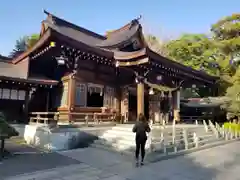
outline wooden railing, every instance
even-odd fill
[[[202,124],[204,119],[206,120],[211,119],[212,119],[212,116],[180,116],[180,118],[182,122],[187,122],[185,123],[190,122],[195,123],[196,121],[196,120],[200,123]]]
[[[63,112],[59,113],[60,118],[61,116],[62,115],[66,115],[70,116],[71,122],[72,123],[82,123],[86,124],[93,123],[98,124],[106,122],[111,122],[115,121],[116,117],[116,114],[114,113],[77,113],[79,112],[66,113],[68,112],[64,113]]]
[[[72,113],[66,112],[33,112],[29,113],[29,123],[32,124],[50,124],[55,125],[59,123],[57,122],[65,122],[73,124],[76,123],[80,123],[87,124],[91,123],[98,124],[106,122],[114,122],[116,118],[116,114],[114,113],[86,113],[70,112]]]
[[[30,113],[29,114],[29,123],[31,124],[35,123],[33,124],[57,124],[59,113],[57,112],[32,112]]]

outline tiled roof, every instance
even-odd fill
[[[13,63],[4,62],[0,62],[0,76],[14,77],[17,78],[27,78],[27,73],[24,68],[23,70],[20,66],[12,64]]]
[[[11,58],[4,56],[0,55],[0,61],[7,61],[11,60]]]
[[[108,37],[100,35],[86,29],[73,24],[65,20],[55,16],[47,12],[45,12],[48,16],[49,17],[45,20],[43,22],[46,27],[49,27],[62,34],[78,41],[84,43],[93,47],[106,48],[116,46],[123,43],[127,41],[133,36],[134,36],[139,29],[140,25],[137,20],[134,20],[129,23],[122,28],[111,33]]]

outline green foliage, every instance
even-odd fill
[[[168,51],[168,55],[170,58],[187,66],[189,66],[197,70],[203,70],[209,74],[214,75],[219,74],[219,69],[212,66],[210,65],[216,63],[218,59],[219,60],[223,61],[224,60],[224,56],[220,56],[217,49],[215,44],[210,38],[203,34],[186,34],[182,36],[177,40],[175,40],[171,41],[165,45]]]
[[[2,112],[0,112],[0,139],[2,138],[6,139],[4,138],[9,138],[13,136],[18,136],[19,134],[15,129],[6,122],[6,118]]]
[[[238,67],[239,63],[231,64],[231,60],[236,59],[234,60],[240,59],[237,55],[240,55],[240,14],[234,14],[224,18],[213,25],[212,24],[211,30],[212,34],[208,36],[204,34],[188,34],[182,35],[179,39],[171,41],[164,45],[167,50],[167,56],[170,58],[187,66],[189,66],[197,70],[201,70],[211,75],[219,76],[220,80],[219,81],[220,86],[219,89],[219,95],[224,95],[229,87],[230,88],[227,94],[232,97],[233,92],[237,92],[238,85],[233,86],[237,82],[233,80]]]
[[[240,124],[234,123],[224,123],[223,128],[227,130],[229,130],[233,132],[240,132]]]
[[[163,43],[155,36],[153,35],[147,35],[146,34],[145,39],[149,47],[156,52],[161,55],[164,56],[166,55],[166,50]]]
[[[230,112],[232,112],[236,114],[240,114],[240,68],[238,68],[235,74],[232,78],[232,86],[230,86],[227,90],[226,95],[230,100],[230,102],[229,103],[225,105],[225,108]]]
[[[22,53],[27,50],[27,42],[26,44],[27,40],[27,37],[25,36],[17,40],[15,46],[13,50],[10,54],[10,57],[13,58],[17,57],[18,56]]]
[[[35,45],[39,38],[39,34],[33,34],[30,36],[28,36],[26,44],[27,44],[27,47],[28,49]]]
[[[214,39],[219,42],[219,46],[225,54],[230,54],[234,52],[239,52],[240,48],[240,14],[233,14],[230,16],[226,17],[221,20],[219,20],[216,24],[212,25],[211,31],[212,31]]]
[[[11,59],[12,58],[15,58],[25,51],[33,46],[38,41],[39,37],[39,35],[37,34],[33,34],[29,36],[24,36],[17,40],[15,46],[13,50],[10,54]]]

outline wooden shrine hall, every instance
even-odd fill
[[[165,114],[173,110],[175,120],[177,120],[180,107],[180,87],[192,86],[192,84],[198,84],[213,87],[216,81],[216,78],[190,68],[161,56],[148,47],[144,37],[139,19],[135,19],[119,29],[110,32],[105,35],[100,35],[55,16],[48,12],[44,11],[48,17],[41,24],[40,38],[35,45],[13,60],[1,60],[0,82],[1,108],[5,108],[9,112],[16,111],[17,115],[25,115],[31,112],[59,112],[59,121],[64,122],[76,121],[80,119],[93,119],[97,116],[109,116],[109,120],[135,121],[138,113],[142,113],[155,122],[160,122],[160,114]],[[19,108],[12,108],[14,103]]]

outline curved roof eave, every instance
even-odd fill
[[[141,26],[138,21],[134,21],[134,20],[130,23],[129,23],[122,28],[111,33],[106,40],[104,40],[96,45],[97,47],[104,48],[117,48],[123,44],[127,43],[130,40],[140,32],[141,32]]]
[[[114,58],[117,60],[121,60],[132,59],[147,55],[147,51],[146,48],[142,48],[142,49],[136,51],[130,52],[117,51],[113,51],[114,55]]]
[[[217,81],[219,78],[215,76],[212,76],[200,71],[194,69],[190,67],[189,67],[177,62],[170,59],[162,56],[154,51],[150,49],[149,49],[148,53],[151,58],[151,56],[155,56],[154,60],[155,59],[158,60],[158,61],[166,64],[168,63],[174,66],[178,69],[186,72],[187,70],[190,74],[191,73],[194,75],[204,77],[213,81]],[[158,57],[158,58],[156,57],[157,55]]]

